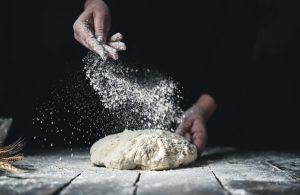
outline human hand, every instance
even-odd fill
[[[106,4],[101,0],[87,0],[84,7],[85,7],[83,12],[75,22],[73,26],[75,39],[87,48],[91,50],[100,55],[100,56],[104,61],[109,57],[115,60],[119,59],[118,51],[123,51],[127,49],[125,43],[121,42],[123,38],[122,34],[118,33],[115,34],[108,39],[107,38],[107,34],[110,28],[110,19],[111,21],[109,10]]]
[[[215,101],[213,97],[207,94],[205,94],[200,96],[196,103],[185,112],[181,120],[181,122],[176,131],[176,132],[184,137],[196,146],[199,153],[200,153],[204,150],[206,143],[207,137],[206,124],[209,119],[215,111],[217,106]]]
[[[196,146],[199,153],[200,153],[204,150],[206,143],[207,138],[206,125],[203,115],[200,109],[197,105],[194,105],[188,109],[183,115],[181,121],[181,122],[176,131],[176,133],[177,133],[185,138]]]

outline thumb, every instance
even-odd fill
[[[101,42],[106,42],[107,36],[108,30],[109,32],[110,24],[110,16],[108,15],[97,13],[93,15],[94,21],[94,27],[95,35],[98,41]]]
[[[187,123],[183,121],[179,124],[179,125],[175,131],[175,133],[180,134],[178,135],[184,136],[188,131],[189,127]]]
[[[184,125],[180,124],[175,131],[175,133],[180,135],[183,136],[184,136],[185,133],[183,129],[183,126]]]

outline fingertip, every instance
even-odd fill
[[[180,135],[183,136],[184,132],[183,134],[184,130],[183,132],[183,128],[182,124],[179,124],[179,125],[175,131],[175,133]]]
[[[110,37],[110,41],[114,42],[121,41],[123,39],[123,35],[122,34],[118,32],[119,33],[116,33]]]
[[[206,137],[201,135],[200,133],[194,133],[192,136],[192,141],[196,147],[199,153],[200,151],[200,153],[204,150],[206,143]]]
[[[190,143],[192,140],[192,136],[191,138],[190,132],[189,134],[188,132],[184,134],[184,136]]]
[[[96,53],[101,57],[103,61],[106,61],[108,58],[107,54],[104,50],[104,47],[103,49],[99,50],[101,49],[96,50]]]
[[[105,55],[101,57],[103,61],[105,61],[109,58]]]
[[[107,44],[119,51],[125,51],[127,48],[126,44],[123,42],[110,42]]]
[[[183,136],[182,130],[181,129],[177,129],[176,128],[175,133],[180,135]]]
[[[107,55],[103,47],[101,46],[103,45],[95,45],[97,46],[93,45],[91,46],[93,47],[91,47],[93,51],[99,55],[103,60],[106,60],[107,59]]]
[[[107,60],[107,56],[101,53],[97,52],[97,53],[101,58],[104,62],[105,61]]]
[[[104,49],[106,50],[108,54],[112,59],[117,60],[119,57],[117,50],[107,45],[103,45]]]
[[[119,56],[117,52],[113,54],[112,57],[114,60],[118,60],[119,58]]]

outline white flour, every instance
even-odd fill
[[[171,79],[152,70],[131,68],[128,64],[124,65],[118,62],[108,62],[104,63],[96,56],[92,54],[88,54],[84,60],[85,68],[77,72],[72,72],[57,83],[51,91],[46,100],[41,102],[36,109],[32,123],[37,131],[32,139],[39,144],[55,147],[61,144],[70,146],[79,145],[89,146],[101,137],[111,134],[118,133],[125,129],[161,129],[174,130],[178,124],[182,111],[179,106],[179,101],[181,101],[181,94],[178,88],[178,84]]]
[[[181,98],[178,83],[174,82],[172,79],[161,76],[154,76],[149,69],[145,71],[133,68],[124,67],[121,63],[113,62],[104,62],[97,56],[93,54],[89,54],[84,60],[85,64],[86,76],[90,79],[90,83],[94,90],[97,92],[104,107],[117,116],[117,120],[122,120],[125,124],[125,128],[137,128],[142,129],[146,128],[167,129],[171,129],[172,124],[176,123],[182,112],[179,106],[179,102]]]

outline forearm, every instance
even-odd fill
[[[205,123],[206,122],[207,122],[212,115],[215,111],[217,107],[217,105],[213,97],[207,94],[204,94],[200,96],[195,104],[199,109],[201,113]]]
[[[84,7],[85,8],[90,4],[94,3],[96,1],[96,2],[101,4],[101,5],[106,7],[107,9],[107,7],[104,1],[103,0],[85,0]]]
[[[92,1],[94,0],[83,0],[85,1],[84,6],[84,10],[88,4]]]

